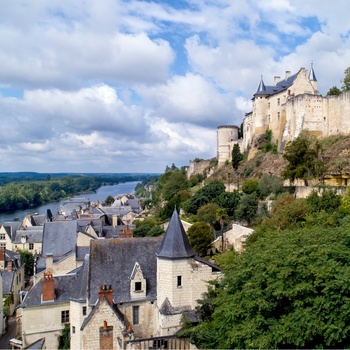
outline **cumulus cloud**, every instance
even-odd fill
[[[266,84],[272,84],[275,74],[283,77],[286,70],[296,72],[302,67],[309,68],[313,60],[320,92],[324,94],[334,85],[340,85],[350,52],[348,11],[348,0],[340,0],[330,6],[326,1],[308,0],[269,1],[247,0],[188,1],[108,0],[101,2],[77,0],[30,1],[0,2],[0,65],[0,106],[1,114],[0,137],[0,159],[3,171],[31,170],[36,171],[116,172],[135,171],[160,172],[173,163],[184,166],[193,158],[210,158],[216,155],[216,126],[226,124],[240,125],[246,112],[251,111],[251,97],[255,92],[262,74]]]

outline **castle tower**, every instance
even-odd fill
[[[261,75],[261,80],[258,87],[257,91],[254,95],[253,102],[253,114],[255,115],[254,126],[253,124],[254,134],[258,135],[264,133],[268,127],[268,121],[266,119],[268,112],[268,99],[269,93],[263,81],[263,77]]]
[[[189,243],[187,235],[182,225],[176,209],[175,209],[157,255],[157,304],[159,309],[167,298],[172,307],[189,306],[192,304],[192,270],[189,263],[196,254]]]
[[[311,68],[309,73],[308,78],[312,85],[315,90],[317,90],[317,81],[314,71],[313,67],[313,63],[311,63]]]
[[[239,127],[232,125],[226,125],[222,126],[217,126],[217,157],[219,166],[225,163],[227,159],[230,162],[232,155],[232,150],[233,146],[238,140],[238,133]]]

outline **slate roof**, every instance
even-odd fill
[[[82,265],[77,272],[77,278],[76,287],[71,296],[72,300],[85,302],[86,300],[87,293],[88,289],[89,265],[89,255],[87,254],[84,258],[83,264]]]
[[[196,254],[192,248],[190,244],[186,233],[181,222],[176,209],[175,209],[171,218],[159,251],[157,254],[158,257],[172,259],[178,259],[194,257]]]
[[[77,274],[70,274],[68,275],[54,276],[55,286],[55,300],[52,302],[47,302],[43,304],[41,301],[42,289],[42,280],[39,281],[33,288],[29,290],[20,306],[21,307],[35,306],[48,304],[57,303],[69,302],[71,297],[76,289],[77,278]]]
[[[88,254],[89,254],[90,248],[91,247],[77,247],[76,250],[76,260],[79,261],[83,261],[87,253]]]
[[[156,299],[156,272],[157,266],[156,257],[156,253],[161,244],[162,237],[141,238],[98,240],[91,241],[90,248],[90,264],[88,292],[89,305],[95,304],[98,296],[99,285],[111,285],[114,292],[114,301],[117,303],[130,301],[130,279],[135,263],[138,262],[141,268],[143,274],[147,282],[147,299]]]
[[[289,88],[293,83],[298,74],[298,73],[295,74],[290,76],[289,78],[282,80],[275,85],[271,86],[266,86],[263,81],[262,77],[257,90],[257,91],[254,95],[254,97],[261,95],[266,95],[270,96],[281,92]]]
[[[41,243],[43,238],[43,226],[42,228],[34,227],[37,229],[23,230],[17,230],[13,243],[17,244],[21,244],[21,238],[22,236],[26,236],[27,238],[26,243]]]
[[[11,241],[14,239],[15,233],[21,226],[21,222],[17,221],[11,221],[9,222],[3,222],[2,224],[4,228],[11,240]]]
[[[5,270],[2,272],[3,294],[6,295],[11,294],[11,290],[13,282],[15,271],[9,271]]]
[[[96,219],[89,218],[85,218],[83,219],[78,219],[77,222],[78,226],[78,230],[83,231],[81,232],[86,232],[87,227],[90,225],[92,226],[97,234],[102,233],[102,229],[103,223],[101,219],[100,218]]]
[[[44,348],[45,340],[45,338],[42,338],[29,345],[24,348],[24,349],[33,350],[39,350]]]
[[[46,260],[45,258],[48,253],[53,253],[53,261],[56,262],[65,257],[70,253],[75,253],[77,238],[77,221],[56,221],[45,223],[44,228],[42,246],[42,256],[38,259],[37,264],[37,271],[39,272],[46,267]]]
[[[120,225],[116,226],[104,226],[103,229],[103,237],[108,238],[118,238],[120,234],[120,231],[128,229],[134,230],[137,227],[134,225]]]

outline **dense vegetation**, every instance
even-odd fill
[[[241,254],[231,251],[216,257],[218,262],[224,269],[225,274],[220,284],[211,287],[202,300],[200,309],[203,322],[185,332],[199,348],[345,348],[350,346],[350,326],[348,322],[350,311],[350,190],[343,199],[332,190],[325,190],[320,197],[314,192],[305,199],[297,199],[289,195],[282,195],[275,203],[271,214],[265,215],[248,241],[245,251]]]
[[[55,177],[55,174],[42,174],[30,173],[32,179],[43,178],[39,181],[28,181],[29,175],[27,174],[24,179],[17,175],[9,173],[8,178],[2,172],[2,181],[10,181],[11,179],[18,178],[18,182],[11,182],[4,185],[0,188],[0,211],[4,212],[8,212],[30,208],[34,208],[43,204],[60,200],[79,193],[93,192],[103,185],[110,184],[116,184],[122,182],[141,180],[150,177],[150,175],[144,175],[132,174],[134,175],[118,174],[83,175],[59,176]]]

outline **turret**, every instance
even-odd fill
[[[311,68],[309,73],[308,78],[314,89],[317,91],[317,81],[314,71],[313,67],[313,63],[311,63]]]
[[[261,80],[258,87],[257,91],[254,95],[253,102],[253,112],[256,117],[254,121],[254,134],[263,134],[266,130],[268,126],[266,122],[265,118],[268,113],[268,100],[269,94],[268,90],[263,81],[263,76],[261,76]]]

